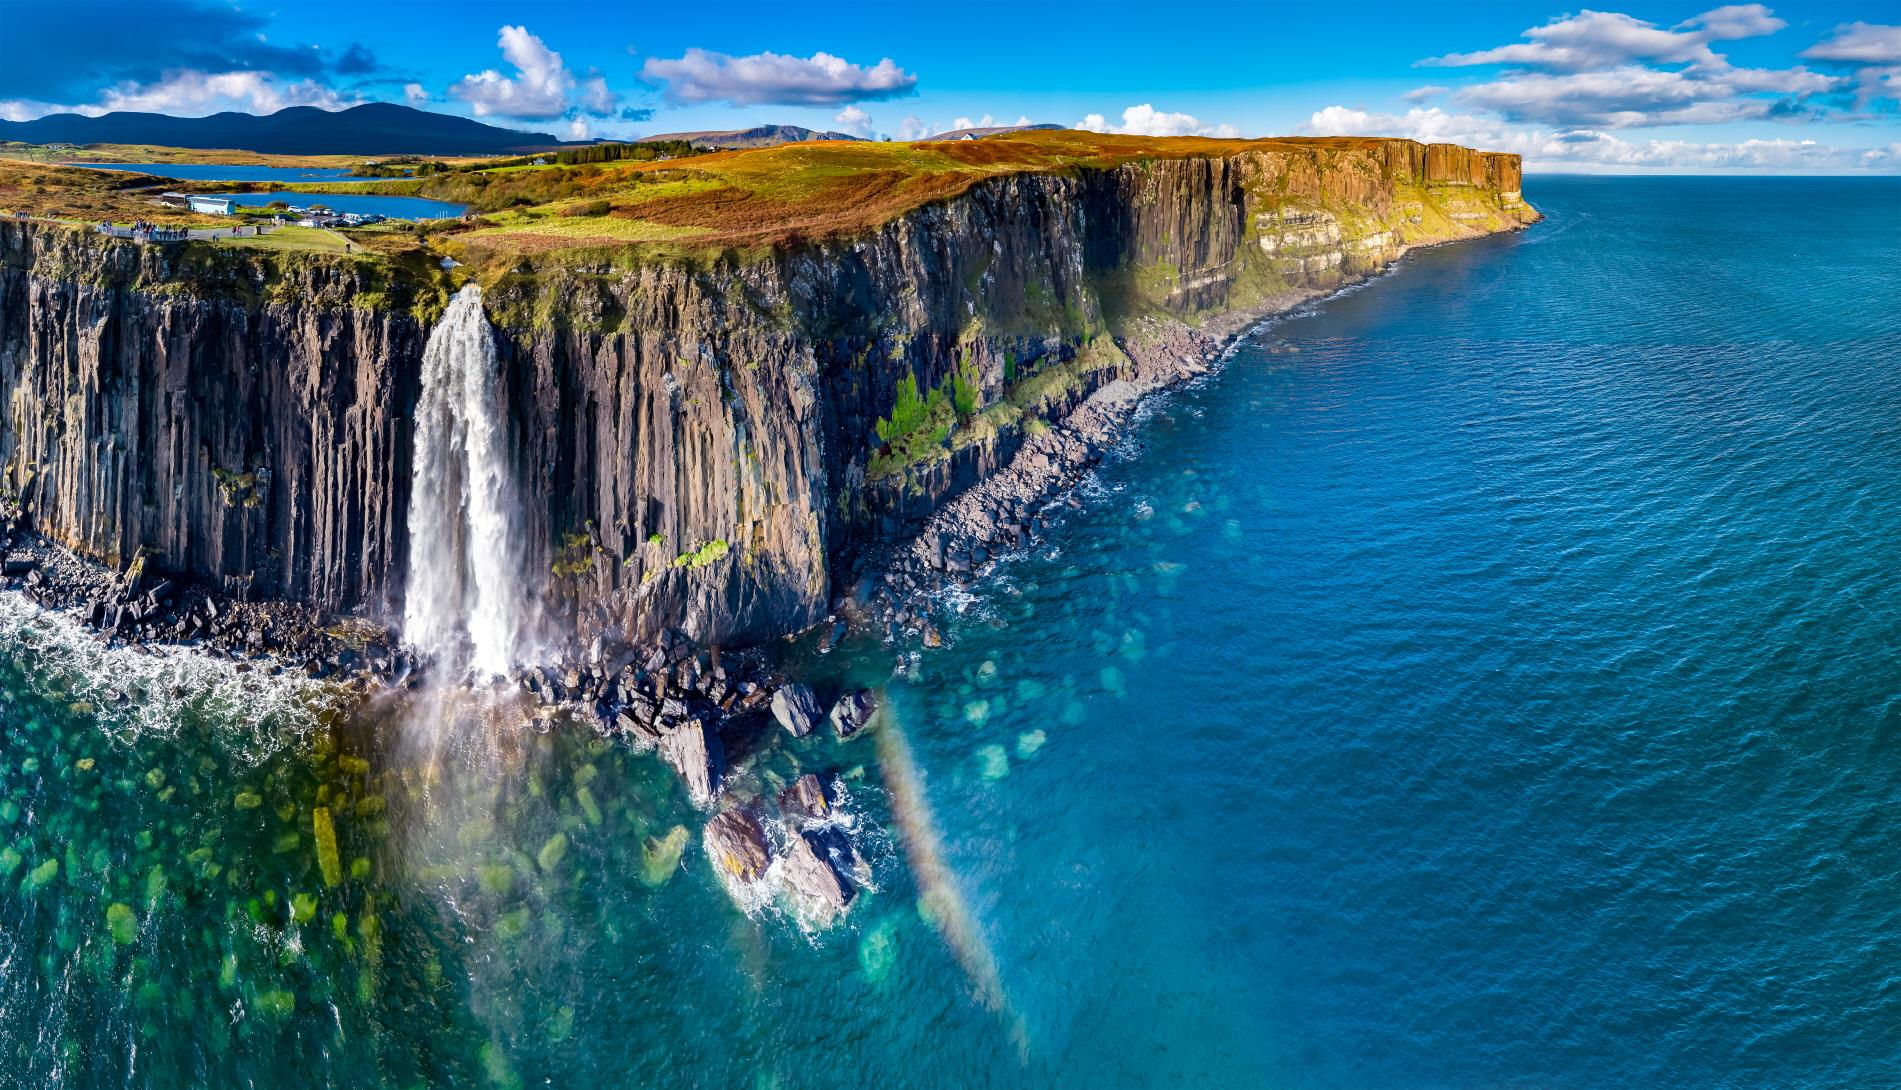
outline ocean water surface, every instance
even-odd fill
[[[344,718],[313,690],[202,663],[100,652],[14,598],[0,608],[0,1085],[94,1087],[1220,1087],[1361,1088],[1890,1086],[1901,1061],[1901,660],[1901,183],[1883,180],[1530,178],[1526,195],[1550,217],[1528,233],[1414,254],[1389,276],[1250,337],[1221,374],[1164,401],[1040,547],[1001,566],[945,625],[946,648],[798,649],[809,677],[884,686],[892,717],[853,741],[765,739],[742,754],[752,783],[816,770],[837,782],[859,824],[877,883],[837,928],[810,934],[771,906],[740,913],[711,874],[683,790],[654,760],[469,699],[432,712],[427,736],[377,729],[415,710],[381,706]]]

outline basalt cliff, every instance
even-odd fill
[[[807,628],[868,587],[867,570],[895,560],[917,572],[968,570],[988,554],[945,521],[965,507],[992,505],[986,531],[1021,535],[1020,510],[1089,457],[1073,445],[1090,415],[1201,368],[1223,339],[1260,317],[1379,272],[1410,248],[1514,230],[1537,218],[1521,199],[1518,157],[1394,140],[1288,142],[997,174],[868,228],[745,248],[536,258],[458,269],[383,267],[368,259],[146,244],[46,223],[0,222],[0,484],[36,532],[115,567],[134,559],[231,591],[396,624],[404,612],[414,415],[429,328],[458,277],[477,276],[498,343],[509,452],[519,481],[529,580],[565,638],[640,640],[671,628],[710,645],[754,643]]]

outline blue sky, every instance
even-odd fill
[[[1391,134],[1522,152],[1533,170],[1901,172],[1901,8],[1889,2],[1725,5],[1606,2],[1601,10],[1512,3],[1006,3],[654,4],[463,2],[453,6],[358,0],[146,0],[139,2],[0,0],[0,116],[16,120],[66,110],[146,109],[178,115],[390,100],[568,138],[616,137],[783,122],[903,139],[968,124],[1031,121],[1152,134]]]

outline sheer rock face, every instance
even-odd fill
[[[1006,466],[1027,439],[1031,417],[1058,420],[1143,358],[1101,345],[1154,322],[1264,313],[1375,272],[1409,246],[1517,228],[1537,215],[1519,201],[1517,158],[1372,139],[1355,148],[1290,148],[990,180],[859,237],[794,246],[762,257],[588,265],[547,262],[487,286],[486,306],[496,329],[532,565],[553,574],[550,611],[580,641],[608,631],[634,641],[674,627],[705,643],[750,643],[805,628],[825,615],[871,549],[911,536],[949,500]],[[41,225],[0,222],[0,484],[22,494],[36,530],[115,565],[146,548],[161,569],[393,622],[402,615],[412,417],[426,327],[355,263],[289,255],[203,258],[201,247],[149,247]],[[948,393],[960,372],[995,412],[957,426],[947,441],[906,459],[879,448],[902,382]],[[1339,230],[1263,244],[1263,230],[1285,232],[1307,210],[1327,211]],[[1024,404],[1025,379],[1050,377]]]
[[[408,430],[425,330],[413,319],[347,305],[369,287],[347,268],[304,263],[293,269],[282,302],[249,303],[191,294],[188,273],[159,248],[13,223],[0,228],[0,393],[5,399],[4,427],[0,427],[0,485],[25,497],[34,529],[85,554],[120,567],[145,547],[159,566],[259,596],[289,597],[331,609],[386,609],[400,592],[409,473]]]

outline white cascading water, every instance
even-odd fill
[[[430,335],[424,354],[421,392],[415,418],[413,472],[408,518],[410,559],[404,623],[404,637],[413,648],[433,656],[440,667],[466,670],[483,678],[505,674],[516,663],[531,620],[532,598],[524,570],[519,511],[509,459],[496,347],[478,286],[470,283],[457,294]]]

